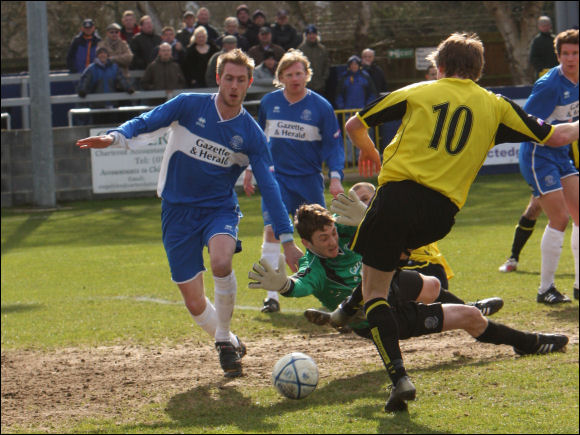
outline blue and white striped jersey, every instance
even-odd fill
[[[180,94],[164,104],[125,123],[109,132],[118,132],[128,139],[125,144],[131,148],[137,146],[151,133],[168,127],[168,140],[160,170],[157,192],[159,196],[170,203],[190,205],[205,208],[228,208],[237,205],[237,198],[234,187],[237,180],[244,169],[251,164],[262,195],[271,212],[276,236],[285,233],[293,234],[293,227],[281,198],[279,188],[269,169],[272,164],[265,135],[250,114],[243,108],[238,116],[224,121],[216,108],[217,94],[191,94]]]
[[[268,94],[262,98],[258,116],[258,122],[266,134],[274,163],[275,171],[282,174],[294,176],[309,175],[322,172],[322,163],[326,161],[329,173],[336,172],[343,178],[344,158],[344,147],[337,119],[333,109],[329,102],[317,93],[309,90],[304,98],[295,103],[290,103],[284,95],[283,90],[278,90]]]
[[[557,66],[552,69],[535,82],[530,96],[524,106],[524,110],[528,113],[542,119],[546,122],[552,125],[568,122],[572,122],[579,119],[579,92],[578,85],[571,82],[562,72],[561,66]],[[536,146],[535,153],[543,153],[568,154],[569,150],[569,146],[559,148],[555,148],[544,146]],[[529,141],[522,144],[532,145]]]

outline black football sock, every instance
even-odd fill
[[[441,289],[439,295],[435,302],[445,303],[460,304],[465,304],[465,302],[461,299],[449,291],[442,288]]]
[[[393,384],[396,385],[400,378],[406,375],[398,339],[398,327],[391,308],[384,298],[376,298],[365,303],[364,308],[367,320],[369,323],[373,341],[384,364],[388,374]]]
[[[527,241],[530,237],[534,229],[535,224],[537,220],[531,220],[521,216],[518,224],[515,231],[514,238],[512,246],[512,250],[511,257],[519,261],[519,256],[523,248]]]
[[[359,284],[353,291],[350,296],[349,295],[341,305],[342,310],[349,316],[356,314],[361,307],[362,301],[362,286]]]
[[[486,329],[476,340],[487,343],[498,344],[504,344],[512,346],[525,351],[531,350],[535,346],[537,338],[536,334],[520,331],[498,323],[488,320],[488,325]]]

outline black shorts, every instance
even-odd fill
[[[413,270],[418,272],[424,275],[436,277],[440,282],[442,288],[448,290],[449,288],[449,284],[447,276],[445,269],[441,264],[424,262],[418,262],[409,260],[403,270]]]
[[[399,270],[392,279],[387,302],[388,300],[389,305],[394,306],[407,302],[416,300],[421,292],[423,285],[423,280],[421,276],[418,272],[409,270]]]
[[[373,200],[352,242],[351,249],[362,255],[362,260],[364,264],[384,272],[393,271],[398,267],[401,253],[408,249],[415,249],[441,239],[448,234],[455,222],[455,216],[459,209],[450,199],[440,193],[409,180],[397,182],[390,182],[379,187]]]
[[[408,301],[392,307],[394,316],[398,326],[399,339],[404,340],[412,337],[416,337],[441,332],[443,327],[443,312],[442,303],[424,304]],[[362,337],[372,340],[372,335],[369,327],[363,328],[353,329],[353,332]]]

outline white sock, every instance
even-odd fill
[[[276,269],[278,264],[280,251],[280,243],[263,242],[262,249],[262,254],[261,259],[265,259],[269,263]],[[267,298],[273,299],[279,302],[279,293],[275,291],[267,291]]]
[[[571,246],[574,260],[575,274],[574,288],[578,289],[579,288],[579,226],[574,224],[573,225],[572,229],[571,242]]]
[[[211,302],[206,296],[206,307],[204,311],[199,315],[192,315],[193,318],[197,325],[199,326],[213,338],[215,334],[217,322],[217,317],[215,307]]]
[[[215,338],[216,342],[231,341],[236,344],[232,339],[233,335],[230,331],[230,325],[236,298],[237,288],[236,278],[233,270],[227,277],[213,277],[215,285],[214,293],[217,322],[215,334]]]
[[[538,293],[541,294],[545,293],[553,284],[560,257],[562,250],[563,242],[565,233],[554,229],[547,225],[542,238],[541,245],[541,281]]]

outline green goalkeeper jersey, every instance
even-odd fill
[[[299,271],[291,277],[292,284],[289,290],[281,295],[289,297],[302,297],[313,295],[329,310],[334,310],[352,291],[361,281],[362,259],[360,255],[352,251],[348,247],[352,236],[358,227],[347,226],[336,224],[339,240],[339,255],[335,258],[325,258],[318,256],[308,249],[299,262]]]

